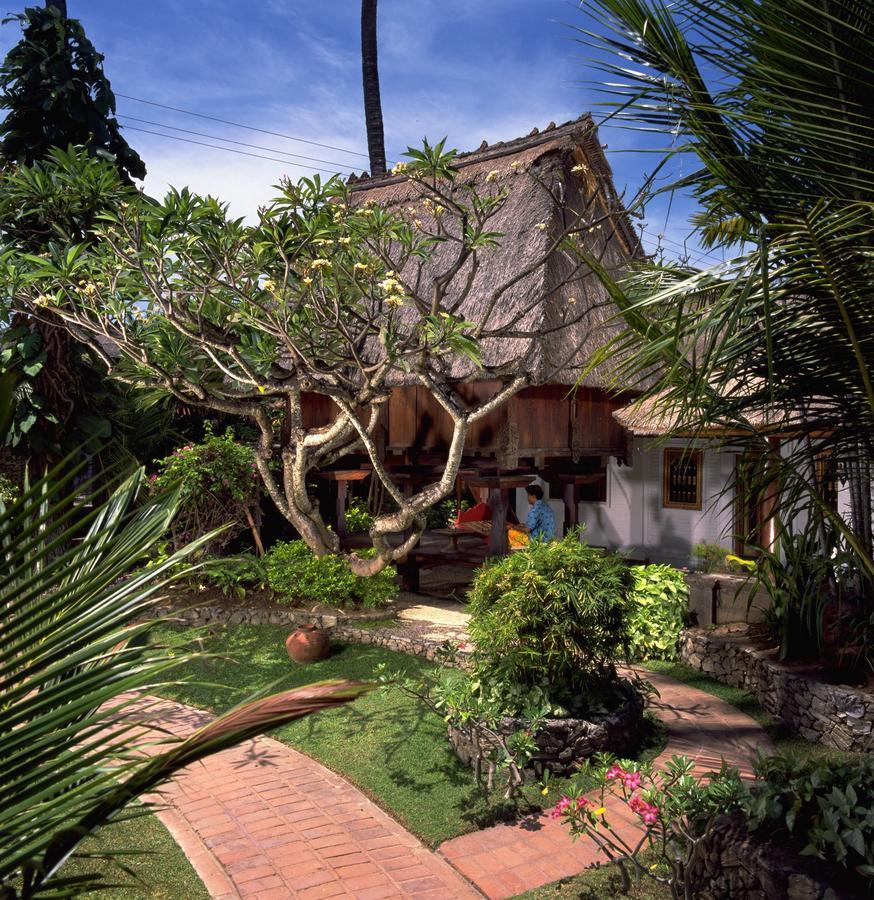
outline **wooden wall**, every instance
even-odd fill
[[[518,436],[518,453],[522,456],[578,456],[582,452],[620,453],[625,447],[624,433],[612,415],[613,410],[629,402],[629,398],[610,397],[597,388],[581,388],[572,393],[567,386],[547,385],[525,389],[472,428],[466,446],[466,455],[493,455],[507,438],[507,422],[512,423]],[[419,387],[395,388],[388,402],[384,420],[386,450],[394,453],[440,451],[447,449],[452,433],[452,420],[430,393]],[[333,404],[324,396],[306,395],[304,417],[307,428],[329,424],[333,417]],[[494,381],[460,385],[459,391],[471,406],[490,398],[498,385]]]

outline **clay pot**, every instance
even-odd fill
[[[330,641],[326,631],[312,624],[305,624],[298,627],[286,640],[286,648],[291,659],[298,663],[310,663],[319,661],[327,657],[330,649]]]

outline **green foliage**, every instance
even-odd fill
[[[365,503],[360,499],[354,499],[347,508],[345,513],[348,532],[352,534],[367,532],[373,524],[374,518],[368,509]]]
[[[712,542],[703,541],[694,545],[693,554],[698,560],[697,570],[706,574],[726,571],[726,558],[732,551]]]
[[[398,593],[398,587],[395,582],[395,570],[389,567],[370,577],[355,576],[339,555],[328,554],[318,557],[302,541],[276,542],[263,559],[269,585],[281,601],[295,605],[319,603],[340,607],[361,606],[368,608],[378,608],[391,602]]]
[[[25,488],[17,503],[0,511],[0,603],[4,617],[0,638],[0,756],[4,762],[0,777],[0,895],[11,898],[78,897],[96,885],[93,870],[67,878],[61,867],[95,829],[109,822],[140,795],[152,792],[182,768],[236,742],[305,714],[316,706],[329,708],[360,694],[361,685],[313,686],[304,700],[294,691],[257,700],[237,711],[243,719],[216,719],[188,738],[159,752],[154,734],[123,726],[131,710],[131,695],[166,680],[169,670],[191,656],[148,641],[155,626],[154,611],[180,562],[199,547],[196,543],[158,565],[138,569],[168,526],[178,503],[178,491],[142,499],[145,475],[141,469],[121,482],[102,485],[103,503],[84,485],[71,488],[80,468],[66,460],[48,476]]]
[[[23,28],[22,40],[9,51],[0,69],[0,102],[8,112],[0,127],[0,153],[6,161],[27,165],[44,158],[51,148],[82,145],[96,155],[113,162],[123,177],[144,179],[146,171],[142,160],[123,138],[115,113],[115,98],[102,66],[103,56],[94,49],[78,19],[62,17],[57,9],[32,7],[13,17]]]
[[[426,512],[426,529],[436,529],[449,527],[455,520],[459,510],[465,510],[471,507],[469,501],[463,500],[459,502],[454,499],[446,499],[437,505],[429,508]]]
[[[572,532],[560,541],[533,541],[522,550],[484,566],[476,575],[470,591],[470,634],[477,646],[478,666],[483,675],[529,688],[544,687],[554,703],[574,708],[585,697],[584,705],[596,702],[590,694],[600,692],[604,682],[615,678],[615,662],[625,651],[628,641],[628,593],[632,579],[621,558],[605,554],[581,542],[577,532]]]
[[[797,759],[782,756],[759,759],[756,766],[756,782],[745,805],[753,828],[770,837],[784,828],[803,843],[802,855],[809,855],[857,873],[874,883],[874,756],[862,755],[855,760],[809,760],[799,764]]]
[[[20,494],[19,488],[14,483],[5,473],[0,472],[0,504],[8,506],[16,500]]]
[[[825,517],[855,555],[852,568],[874,574],[870,480],[874,455],[874,333],[871,245],[874,240],[874,111],[872,47],[874,40],[874,6],[854,0],[830,0],[826,6],[801,0],[686,0],[679,5],[647,0],[597,0],[585,6],[596,21],[581,23],[582,40],[594,48],[595,64],[608,75],[604,87],[610,114],[634,130],[663,134],[662,166],[686,152],[696,157],[696,166],[659,190],[690,190],[702,208],[694,218],[698,240],[721,251],[725,262],[703,271],[691,264],[644,262],[619,283],[592,261],[629,327],[590,362],[593,367],[611,358],[615,384],[625,386],[658,372],[648,393],[658,412],[668,415],[677,433],[741,434],[748,449],[761,454],[767,479],[748,495],[754,502],[768,497],[768,487],[780,486],[780,521]],[[832,501],[835,481],[846,482],[852,514],[840,515]],[[825,454],[835,478],[814,476]],[[861,598],[868,615],[874,612],[874,591]],[[775,434],[793,436],[774,448]]]
[[[256,471],[252,447],[236,442],[232,429],[228,428],[222,435],[216,435],[207,421],[203,443],[185,445],[157,463],[157,471],[150,481],[153,492],[160,492],[179,487],[181,494],[181,508],[172,528],[173,540],[179,546],[225,525],[231,526],[210,541],[211,552],[216,553],[247,526],[246,513],[253,513],[260,495],[260,480]]]
[[[261,590],[267,587],[267,573],[263,561],[250,552],[232,557],[206,557],[198,567],[194,580],[199,584],[215,587],[226,597],[233,596],[239,599],[244,599],[249,589]]]
[[[671,566],[662,563],[642,566],[633,566],[631,570],[634,580],[633,588],[629,596],[630,608],[628,623],[629,645],[630,658],[641,660],[659,659],[671,660],[676,658],[679,634],[687,620],[689,591],[682,572]]]

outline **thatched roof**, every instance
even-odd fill
[[[622,271],[630,258],[641,256],[639,240],[616,193],[611,173],[590,114],[511,141],[481,145],[477,150],[460,155],[455,162],[465,180],[480,184],[488,180],[509,189],[508,199],[488,227],[503,234],[498,248],[483,253],[469,292],[457,301],[456,313],[471,322],[482,321],[496,292],[529,267],[533,270],[501,293],[489,323],[502,334],[482,340],[485,371],[478,372],[467,359],[447,357],[444,373],[454,379],[473,380],[529,372],[535,383],[575,384],[592,353],[620,331],[615,308],[597,278],[568,255],[554,252],[546,264],[536,265],[576,212],[584,210],[593,227],[585,236],[586,249],[612,272]],[[427,218],[419,205],[422,189],[403,175],[389,174],[380,178],[350,178],[352,200],[356,205],[371,202],[404,212],[415,207],[418,218]],[[424,284],[445,268],[455,248],[443,244],[420,272],[413,263],[401,273],[408,285],[419,277]],[[556,204],[543,185],[564,193],[562,205]],[[587,375],[584,385],[603,386],[597,372]],[[459,292],[469,271],[464,269],[456,282]]]
[[[649,396],[638,399],[626,406],[614,411],[613,415],[617,422],[632,435],[638,437],[662,437],[668,435],[679,437],[698,437],[702,438],[748,434],[750,428],[757,432],[782,433],[793,430],[794,424],[791,415],[773,408],[769,410],[745,411],[746,428],[730,423],[710,423],[702,427],[691,429],[679,427],[681,423],[681,411],[675,406],[668,403],[664,391]],[[690,418],[698,418],[700,414]]]

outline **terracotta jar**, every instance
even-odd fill
[[[286,648],[291,659],[298,663],[310,663],[319,661],[327,657],[330,649],[330,641],[326,631],[312,624],[302,624],[286,639]]]

